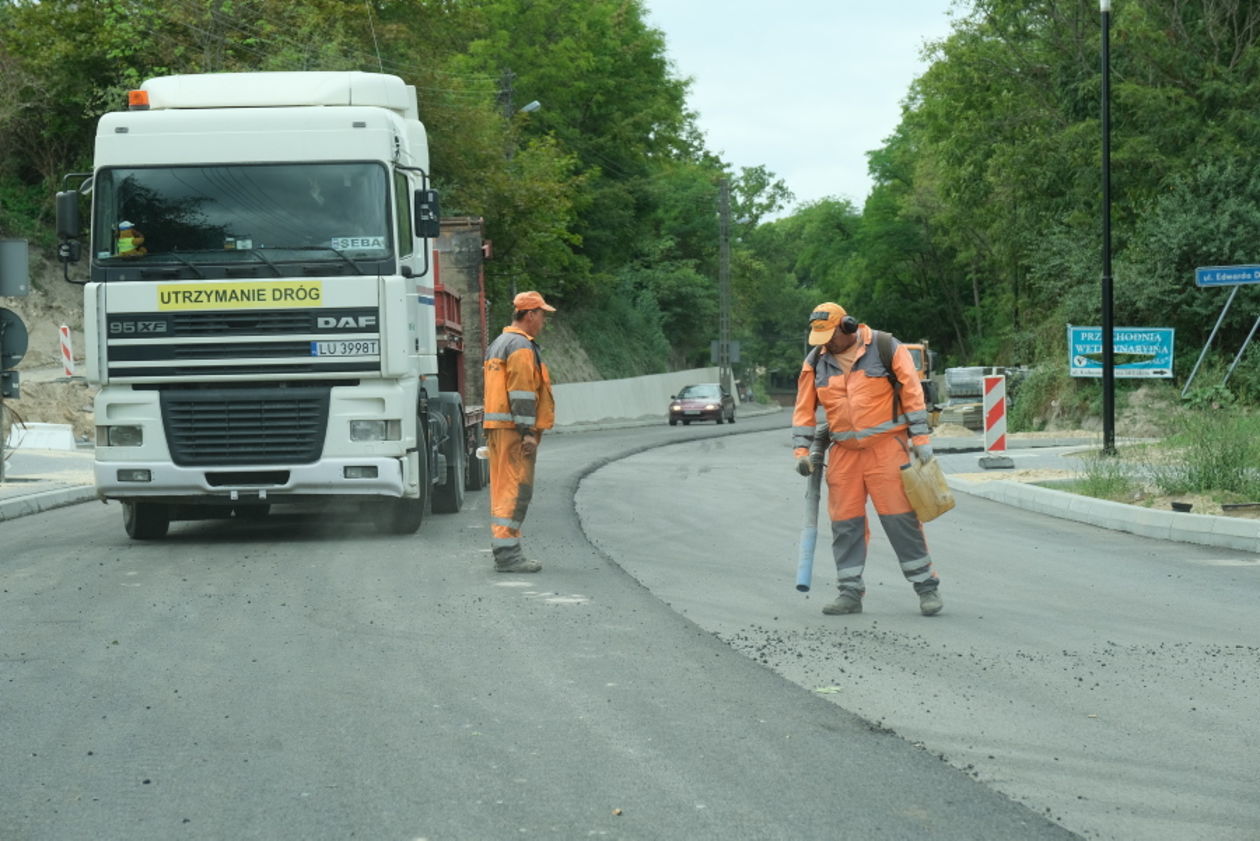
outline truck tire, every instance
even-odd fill
[[[462,435],[458,438],[453,435],[447,442],[452,451],[447,454],[447,465],[443,483],[433,488],[432,506],[434,513],[457,513],[462,509],[466,478],[467,455]]]
[[[378,528],[390,534],[401,535],[414,534],[421,526],[429,501],[430,486],[427,443],[421,433],[418,450],[418,479],[419,495],[415,498],[404,497],[382,501],[375,504],[373,510],[373,518]],[[420,424],[420,429],[424,430],[424,425]]]
[[[488,486],[489,470],[488,459],[476,458],[475,453],[469,460],[467,465],[465,489],[469,491],[478,491]],[[485,446],[485,439],[484,432],[478,428],[475,438],[477,448]]]
[[[170,521],[170,511],[167,505],[162,503],[124,501],[123,506],[124,527],[129,537],[136,540],[155,540],[163,538],[168,532]]]

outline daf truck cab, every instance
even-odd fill
[[[57,197],[61,258],[66,264],[87,257],[84,308],[88,380],[100,386],[94,404],[96,431],[95,483],[100,498],[122,502],[126,530],[134,539],[161,539],[173,520],[265,514],[273,504],[311,502],[368,508],[385,531],[408,534],[419,528],[426,510],[459,511],[472,468],[479,417],[457,393],[439,389],[432,242],[439,229],[438,201],[430,180],[428,147],[414,88],[392,75],[355,72],[278,72],[174,76],[150,79],[130,95],[129,109],[104,115],[97,126],[93,169]],[[91,195],[86,255],[81,244],[80,201]]]

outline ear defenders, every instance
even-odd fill
[[[849,315],[845,315],[842,319],[838,327],[841,332],[847,334],[852,334],[857,332],[859,324],[855,318]]]

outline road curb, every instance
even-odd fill
[[[24,516],[89,501],[96,498],[95,487],[90,485],[51,489],[0,501],[0,521],[12,520]]]
[[[1156,510],[1084,496],[1041,486],[1007,480],[978,481],[946,476],[947,483],[956,491],[1042,514],[1142,536],[1260,553],[1260,521],[1211,515]]]

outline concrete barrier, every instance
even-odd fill
[[[60,450],[73,451],[77,449],[72,426],[60,424],[40,423],[27,423],[23,424],[14,424],[10,427],[7,445],[10,450],[25,449]]]
[[[715,367],[704,368],[614,380],[558,384],[552,387],[556,402],[556,427],[656,416],[665,423],[669,399],[686,385],[720,381],[719,369]]]

